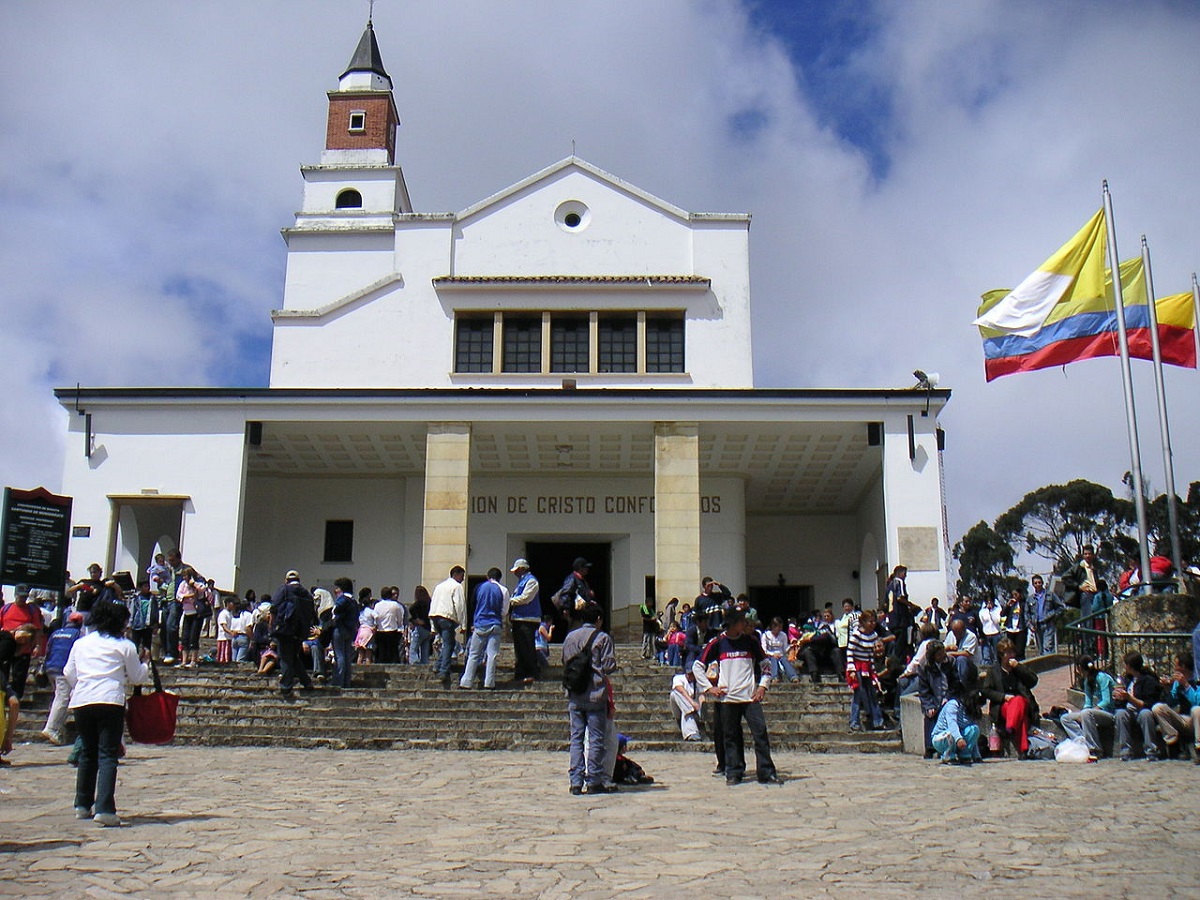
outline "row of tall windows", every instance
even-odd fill
[[[681,313],[523,313],[463,314],[456,317],[455,373],[684,373],[684,320]],[[644,359],[644,367],[639,369],[639,359]]]

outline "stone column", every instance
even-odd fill
[[[467,423],[432,423],[427,429],[421,581],[430,587],[446,579],[451,568],[457,564],[466,567],[468,544],[468,510],[471,426]]]
[[[656,596],[659,610],[671,596],[692,597],[698,590],[700,575],[700,529],[698,424],[694,423],[657,423],[655,430],[655,572]]]

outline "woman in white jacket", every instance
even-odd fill
[[[124,824],[116,813],[115,800],[116,773],[123,731],[127,684],[143,684],[147,679],[147,666],[141,662],[135,644],[123,636],[130,613],[124,604],[101,602],[92,607],[90,626],[92,631],[74,643],[63,674],[72,690],[70,705],[81,741],[76,784],[75,807],[76,819],[93,818],[102,828]]]
[[[982,634],[981,647],[982,661],[983,665],[993,665],[996,661],[996,647],[1001,637],[1002,625],[1002,610],[993,597],[989,596],[984,601],[984,605],[979,609],[978,617]]]

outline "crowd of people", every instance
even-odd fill
[[[236,597],[222,592],[183,561],[177,550],[157,555],[135,587],[90,565],[87,577],[54,594],[17,586],[13,602],[0,605],[0,761],[11,749],[11,734],[31,670],[56,689],[41,736],[60,744],[67,716],[73,711],[80,742],[76,810],[103,824],[117,822],[112,790],[120,733],[113,710],[127,685],[145,681],[147,660],[183,667],[245,665],[277,678],[284,698],[323,682],[334,692],[351,687],[353,667],[377,664],[427,665],[447,688],[458,665],[458,689],[495,689],[500,645],[507,628],[514,648],[513,685],[527,686],[545,676],[555,620],[570,623],[561,651],[570,735],[569,786],[572,794],[614,792],[618,758],[637,769],[620,754],[611,674],[616,668],[614,649],[588,576],[592,564],[580,556],[558,590],[545,597],[527,559],[513,561],[511,590],[500,568],[491,567],[467,604],[465,570],[457,565],[431,591],[418,585],[407,603],[396,586],[356,589],[349,578],[336,578],[332,590],[303,584],[298,571],[288,571],[278,589]],[[1013,590],[1003,604],[988,596],[980,605],[962,597],[947,610],[935,596],[923,607],[909,598],[904,565],[891,572],[879,610],[828,603],[805,619],[774,617],[764,625],[748,599],[708,576],[691,604],[672,598],[660,614],[651,599],[641,605],[642,655],[672,669],[670,701],[684,741],[712,740],[719,774],[732,786],[747,777],[743,725],[751,731],[758,782],[778,783],[761,703],[772,683],[834,677],[851,692],[850,731],[894,728],[902,695],[917,694],[924,717],[926,757],[963,765],[1010,746],[1020,759],[1035,757],[1041,711],[1033,692],[1039,680],[1024,660],[1031,643],[1039,653],[1055,653],[1062,620],[1074,605],[1081,621],[1097,616],[1114,603],[1088,546],[1067,579],[1068,597],[1058,596],[1036,575],[1029,591]],[[1200,677],[1193,654],[1180,654],[1170,678],[1149,673],[1138,653],[1128,653],[1119,676],[1103,671],[1091,655],[1076,661],[1084,708],[1056,711],[1068,736],[1086,745],[1089,757],[1158,758],[1187,749],[1200,764]],[[201,637],[215,638],[212,652],[201,657]],[[569,683],[571,666],[584,673]]]
[[[669,696],[683,741],[700,741],[705,728],[704,705],[712,696],[706,686],[704,652],[720,636],[718,622],[739,611],[762,649],[765,671],[772,681],[797,681],[805,674],[816,683],[831,673],[843,677],[851,696],[850,731],[892,728],[898,719],[901,695],[918,694],[925,723],[925,755],[949,763],[968,764],[988,753],[1014,752],[1019,759],[1043,758],[1058,738],[1038,727],[1043,713],[1033,693],[1039,678],[1025,661],[1030,646],[1038,655],[1058,652],[1060,630],[1070,616],[1103,632],[1101,615],[1115,603],[1088,545],[1064,579],[1065,597],[1050,591],[1041,575],[1032,576],[1029,591],[1013,589],[1004,604],[989,596],[978,604],[962,596],[947,610],[934,597],[924,608],[909,599],[903,565],[891,573],[880,610],[860,609],[847,598],[838,617],[829,603],[801,623],[774,618],[764,629],[745,597],[733,598],[727,588],[707,577],[694,604],[670,603],[656,628],[648,624],[653,607],[642,607],[643,632],[658,635],[656,645],[643,640],[643,651],[656,646],[659,662],[674,669]],[[1180,654],[1171,677],[1148,674],[1138,653],[1129,653],[1120,661],[1124,671],[1115,676],[1100,670],[1094,656],[1078,660],[1076,680],[1086,699],[1080,711],[1055,707],[1047,713],[1060,721],[1067,736],[1086,744],[1088,758],[1159,759],[1168,754],[1189,755],[1200,765],[1200,673],[1193,653]],[[1200,625],[1192,642],[1200,643]]]

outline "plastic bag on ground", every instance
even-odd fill
[[[1055,749],[1055,758],[1056,762],[1077,763],[1087,763],[1089,756],[1089,751],[1086,743],[1078,737],[1061,741]]]

